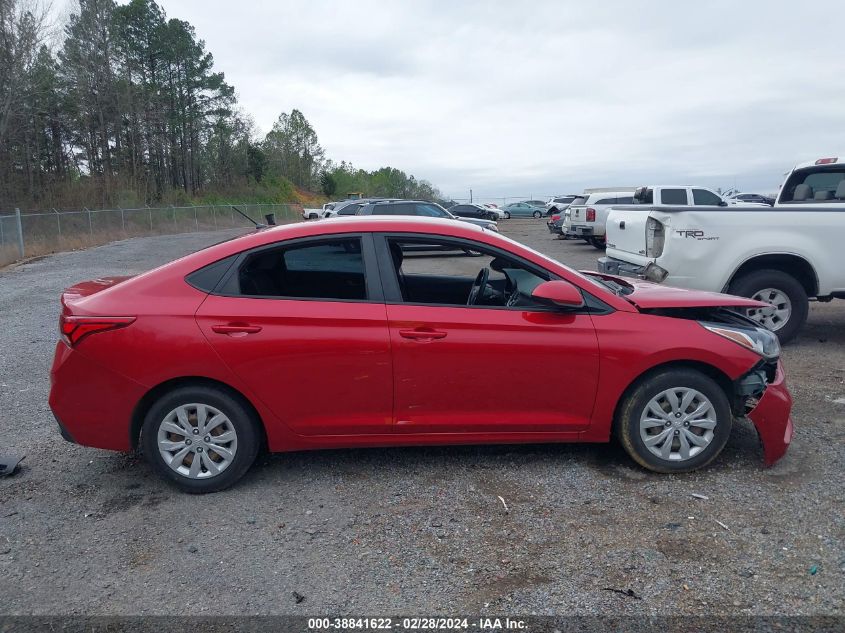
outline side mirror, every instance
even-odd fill
[[[553,280],[539,284],[532,292],[532,298],[539,302],[566,308],[578,308],[584,306],[583,296],[578,288],[568,282],[560,280]]]

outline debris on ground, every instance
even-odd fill
[[[297,604],[301,603],[305,600],[305,596],[304,596],[296,591],[292,591],[292,596]]]
[[[697,493],[691,493],[691,497],[702,500],[709,500],[709,497],[705,495]]]
[[[609,591],[630,597],[640,600],[643,598],[639,595],[630,588],[626,589],[622,589],[609,587],[605,587],[604,590]]]
[[[4,456],[0,458],[0,476],[9,476],[13,474],[25,456],[15,457],[17,456]]]
[[[506,503],[504,498],[500,495],[498,495],[498,498],[501,502],[504,508],[506,514],[509,514],[509,509]]]

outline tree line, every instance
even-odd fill
[[[371,172],[328,160],[312,126],[298,109],[281,115],[264,138],[259,137],[251,117],[239,108],[234,89],[214,67],[213,56],[188,22],[168,17],[155,0],[134,0],[119,6],[112,0],[79,0],[58,38],[51,38],[49,12],[38,0],[0,0],[0,208],[87,207],[222,200],[230,197],[259,202],[298,202],[315,190],[329,197],[342,197],[353,191],[385,196],[439,198],[435,187],[390,166]]]

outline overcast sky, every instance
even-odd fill
[[[463,198],[471,187],[477,196],[541,196],[603,186],[682,183],[776,191],[784,172],[797,162],[845,152],[845,1],[622,2],[583,0],[576,2],[409,1],[159,0],[169,16],[190,21],[261,131],[267,132],[280,112],[299,108],[314,126],[329,158],[371,170],[388,164],[435,183],[446,195]]]

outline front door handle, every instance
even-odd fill
[[[401,337],[414,340],[425,341],[435,340],[444,338],[447,336],[447,332],[439,331],[428,328],[419,328],[415,329],[410,329],[398,330]]]
[[[219,334],[226,334],[232,336],[240,336],[257,333],[263,330],[261,326],[247,324],[233,323],[221,324],[211,326],[212,331]]]

